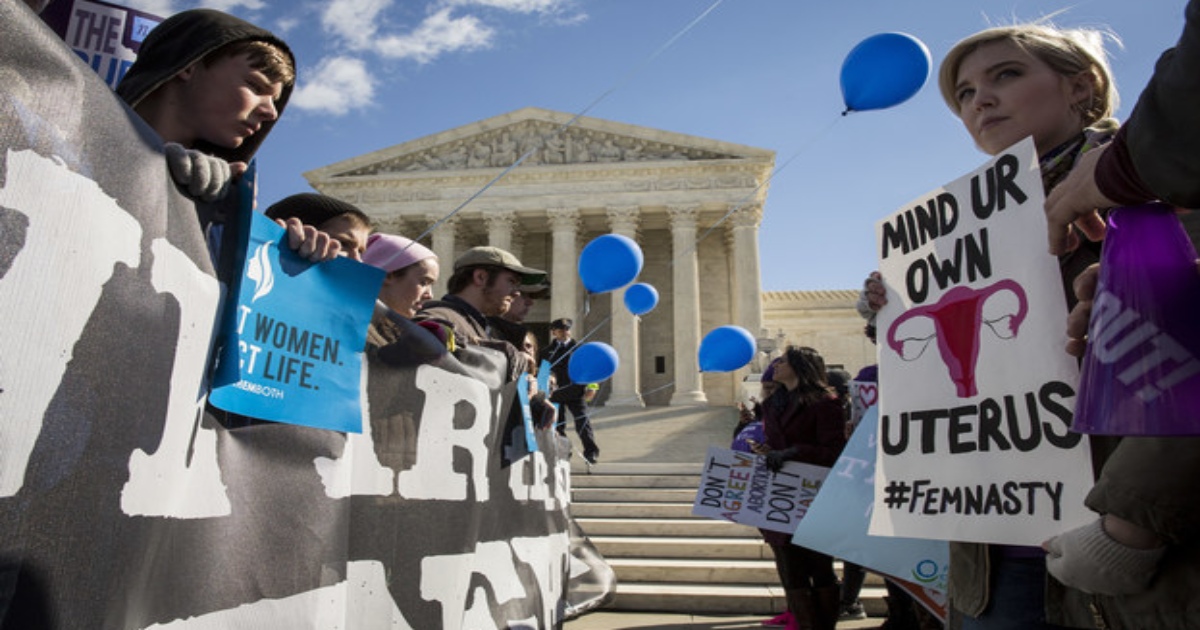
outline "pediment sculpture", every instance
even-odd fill
[[[509,167],[519,158],[528,153],[521,166],[632,162],[672,160],[706,160],[734,158],[738,156],[574,127],[556,134],[559,124],[530,120],[382,161],[343,173],[342,176],[360,176],[391,172],[414,172]]]

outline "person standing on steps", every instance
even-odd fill
[[[583,446],[583,457],[590,466],[596,464],[600,453],[590,421],[585,397],[587,385],[580,383],[572,383],[568,371],[569,355],[577,345],[577,341],[571,336],[572,320],[568,318],[560,318],[551,322],[550,327],[552,340],[542,352],[541,359],[548,361],[552,366],[552,373],[557,383],[557,387],[551,395],[551,402],[562,404],[573,416],[577,433]],[[559,433],[565,435],[565,422],[559,422],[558,427]]]

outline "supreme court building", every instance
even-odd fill
[[[606,397],[608,405],[728,405],[736,401],[746,369],[730,374],[700,374],[696,355],[704,333],[731,323],[763,337],[763,308],[759,262],[758,235],[774,151],[598,119],[581,118],[562,131],[573,115],[536,108],[526,108],[372,152],[305,173],[305,177],[319,192],[356,204],[373,218],[379,230],[415,238],[463,204],[527,152],[525,160],[423,240],[442,261],[442,277],[434,293],[442,296],[455,256],[475,245],[492,245],[512,251],[524,264],[550,271],[552,298],[536,304],[527,321],[543,346],[548,340],[548,322],[561,316],[575,319],[574,337],[612,344],[621,360]],[[635,238],[646,258],[639,280],[655,286],[661,298],[655,310],[638,319],[625,309],[621,292],[586,296],[577,273],[578,254],[589,240],[610,232]],[[740,208],[717,226],[719,220],[740,204]]]

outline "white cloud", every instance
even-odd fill
[[[377,38],[372,44],[373,49],[383,56],[400,59],[411,59],[421,63],[427,63],[444,53],[462,50],[471,51],[490,47],[496,31],[473,16],[450,17],[451,9],[443,9],[429,16],[415,29],[410,33],[402,35],[393,35]]]
[[[445,4],[452,6],[485,6],[518,13],[549,13],[556,12],[572,4],[571,0],[444,0]]]
[[[431,12],[421,23],[407,31],[388,27],[389,10],[396,0],[326,0],[321,16],[322,28],[344,48],[356,51],[371,52],[386,58],[412,60],[422,64],[431,62],[443,54],[459,51],[473,51],[490,48],[497,36],[496,28],[472,14],[454,15],[456,10],[472,7],[483,7],[524,14],[536,14],[553,20],[560,25],[577,23],[587,18],[584,13],[570,14],[567,10],[576,8],[577,0],[426,0],[425,9]],[[205,0],[210,2],[263,1],[259,0]]]
[[[276,33],[282,36],[286,36],[288,33],[301,24],[301,19],[297,17],[285,17],[277,20],[275,29]]]
[[[392,4],[392,0],[330,0],[321,15],[321,22],[325,28],[357,48],[367,47],[376,33],[378,16]]]
[[[314,70],[301,73],[300,77],[312,77],[297,86],[290,101],[291,105],[305,111],[330,114],[340,116],[357,109],[362,109],[371,105],[375,90],[375,81],[361,59],[343,56],[325,58]]]
[[[248,10],[260,10],[266,7],[264,0],[201,0],[199,6],[206,8],[228,12],[237,7],[244,7]]]

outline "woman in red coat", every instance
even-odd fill
[[[755,452],[765,455],[769,469],[776,471],[788,460],[826,467],[834,465],[846,442],[844,408],[827,382],[825,365],[821,356],[812,348],[790,346],[776,364],[773,379],[780,387],[763,404],[763,418],[766,443],[756,445]],[[790,543],[791,535],[763,530],[764,539],[771,545],[792,618],[789,629],[833,630],[837,621],[840,593],[832,557]]]

